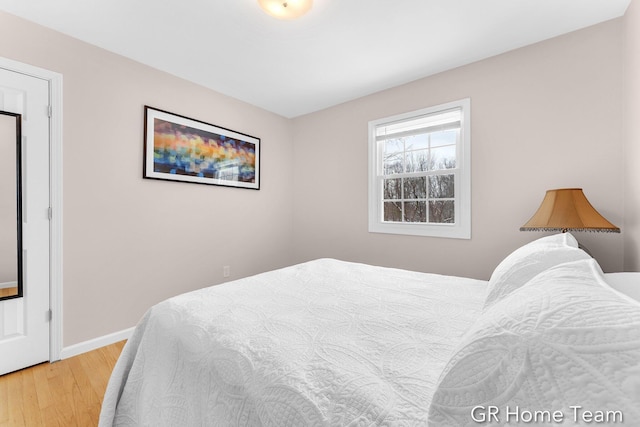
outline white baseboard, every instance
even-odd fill
[[[13,282],[8,282],[0,283],[0,289],[10,288],[13,287],[17,287],[17,282],[15,281],[11,281]]]
[[[112,344],[119,341],[125,340],[130,338],[135,328],[135,326],[127,329],[117,332],[99,337],[63,348],[60,354],[61,359],[65,359],[84,353]]]

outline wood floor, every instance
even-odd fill
[[[121,342],[51,364],[45,363],[0,377],[0,427],[34,427],[38,426],[81,427],[97,427],[102,400],[112,370],[125,342]]]
[[[8,296],[17,295],[18,291],[18,288],[16,287],[12,287],[8,288],[0,288],[0,297]]]

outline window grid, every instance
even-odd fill
[[[369,122],[369,232],[469,239],[471,230],[470,195],[470,99],[464,99]]]
[[[427,208],[431,202],[448,202],[455,203],[455,193],[453,197],[434,197],[414,198],[410,197],[392,198],[385,197],[385,187],[384,182],[388,180],[388,176],[380,176],[381,183],[380,188],[383,193],[381,199],[383,206],[381,211],[383,214],[382,221],[389,223],[400,222],[440,224],[443,223],[454,223],[453,218],[449,221],[434,222],[430,221],[430,210],[426,208],[426,217],[425,221],[408,221],[405,219],[404,202],[424,202]],[[452,175],[454,183],[457,179],[457,170],[441,170],[428,173],[424,173],[402,174],[402,176],[394,176],[389,179],[401,179],[399,194],[405,195],[405,178],[422,177],[427,178],[427,183],[430,176],[447,175]],[[385,204],[392,203],[397,205],[400,212],[401,221],[388,221],[384,219]],[[425,181],[425,194],[429,194],[428,186]]]
[[[378,142],[382,160],[381,175],[379,175],[381,196],[380,201],[382,205],[380,211],[382,223],[447,224],[455,223],[455,214],[438,218],[436,211],[437,206],[449,206],[449,211],[455,212],[455,182],[457,178],[457,167],[455,167],[457,156],[457,147],[459,143],[459,128],[450,127],[444,130],[429,131],[412,135],[412,137],[402,137],[386,139],[381,138]],[[441,194],[432,197],[430,189],[431,181],[434,176],[448,176],[453,183],[453,193],[444,198]],[[453,162],[437,164],[433,151],[453,148]],[[409,180],[416,180],[424,177],[423,188],[408,194],[406,185]],[[388,183],[399,180],[400,185],[394,193],[397,197],[389,197],[389,191]],[[417,137],[424,137],[427,145],[416,147],[410,141]],[[419,167],[412,166],[411,162],[417,157],[412,154],[424,154],[427,161],[418,159]],[[434,142],[434,136],[439,136],[451,139],[450,143]],[[387,144],[403,146],[401,150],[386,151]],[[425,197],[411,197],[422,193]],[[407,210],[408,204],[412,215],[408,215]],[[394,206],[398,215],[393,215]]]

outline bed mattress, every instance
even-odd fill
[[[442,370],[461,337],[479,315],[486,295],[487,281],[399,270],[327,259],[321,259],[180,295],[152,307],[139,323],[116,365],[104,399],[99,426],[273,426],[426,425],[430,402]]]

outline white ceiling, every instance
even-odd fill
[[[623,15],[631,0],[315,0],[313,9],[297,21],[281,21],[264,14],[255,0],[0,0],[0,9],[239,99],[286,117],[296,117],[388,88]]]

